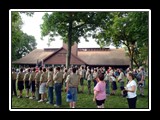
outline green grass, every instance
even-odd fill
[[[46,104],[45,102],[43,103],[38,103],[37,101],[28,99],[29,98],[24,98],[18,99],[18,98],[13,96],[12,99],[12,109],[15,108],[32,108],[30,109],[39,108],[37,109],[45,108],[43,109],[50,108],[57,108],[52,105]],[[105,104],[105,109],[123,109],[128,108],[128,106],[127,99],[121,96],[120,95],[119,84],[117,84],[118,86],[118,90],[117,88],[116,95],[114,96],[108,96],[106,101]],[[92,101],[93,97],[93,94],[88,95],[87,85],[87,81],[84,82],[85,87],[84,91],[85,90],[83,94],[82,93],[78,94],[78,100],[76,106],[76,108],[94,108],[92,109],[97,108],[96,105],[96,103]],[[137,108],[144,109],[148,109],[149,107],[148,86],[148,80],[146,80],[146,85],[144,90],[145,96],[146,97],[140,97],[139,94],[139,90],[137,90]],[[64,92],[62,92],[62,106],[60,107],[61,109],[65,108],[69,108],[69,105],[67,101],[66,103],[66,93]],[[25,89],[23,92],[23,96],[25,96]],[[54,93],[54,95],[54,103],[56,98],[55,95]],[[92,90],[93,88],[93,81],[92,83]],[[80,87],[79,88],[80,90]]]

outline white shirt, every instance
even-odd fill
[[[131,90],[133,85],[134,86],[136,87],[134,92],[128,92],[127,98],[133,98],[137,96],[136,92],[137,90],[137,85],[135,81],[133,79],[131,82],[130,80],[126,86],[127,90]]]

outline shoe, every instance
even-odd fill
[[[140,94],[141,97],[146,97],[142,94]]]
[[[25,98],[29,98],[29,96],[25,96]]]
[[[29,97],[29,99],[33,99],[33,97]]]
[[[47,100],[46,104],[50,104],[49,100],[48,102]]]
[[[61,107],[59,105],[55,104],[54,103],[54,107]]]
[[[44,100],[44,101],[48,101],[46,97]]]
[[[18,96],[18,98],[22,98],[22,96]]]
[[[44,100],[40,100],[37,102],[44,102]]]

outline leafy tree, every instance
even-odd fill
[[[34,49],[35,49],[36,44],[35,40],[36,41],[34,37],[26,34],[27,33],[23,33],[23,30],[22,32],[21,28],[23,24],[20,14],[20,12],[15,12],[15,11],[13,12],[12,10],[11,15],[12,20],[11,23],[11,32],[12,38],[11,36],[12,51],[11,49],[12,55],[12,61],[13,61],[20,58],[28,53]],[[33,15],[33,13],[27,12],[22,12],[25,13],[27,15]]]
[[[25,33],[23,33],[21,37],[21,41],[20,42],[17,46],[16,52],[17,54],[17,58],[22,58],[20,57],[24,56],[30,52],[37,47],[35,47],[37,44],[34,36],[28,35]]]
[[[106,15],[106,18],[103,18],[106,23],[104,26],[104,24],[99,26],[101,28],[99,32],[93,35],[93,37],[97,39],[97,43],[100,44],[103,48],[103,46],[108,45],[112,43],[117,47],[121,47],[121,45],[125,45],[127,49],[128,56],[130,57],[131,63],[131,67],[133,67],[133,61],[139,68],[139,65],[143,63],[144,59],[145,61],[148,55],[148,31],[148,12],[110,12],[110,14]]]
[[[61,36],[63,41],[68,44],[68,47],[66,61],[66,65],[67,69],[69,68],[70,64],[71,46],[72,46],[74,42],[80,42],[79,38],[82,37],[84,37],[88,42],[87,37],[91,37],[91,33],[88,31],[94,31],[98,25],[100,23],[101,19],[96,12],[54,12],[51,14],[45,13],[45,14],[42,19],[43,19],[43,24],[41,24],[41,32],[42,38],[45,36],[49,35],[50,38],[49,41],[50,42],[54,40],[54,37],[59,35]]]

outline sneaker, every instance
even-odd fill
[[[44,100],[40,100],[37,102],[44,102]]]
[[[47,100],[46,104],[50,104],[49,100],[48,102]]]
[[[54,104],[54,107],[61,107],[56,104]]]
[[[22,96],[18,96],[18,98],[22,98]]]
[[[33,99],[33,97],[29,97],[29,99]]]
[[[145,97],[144,94],[140,94],[141,97]]]
[[[25,96],[25,98],[29,98],[29,96]]]

